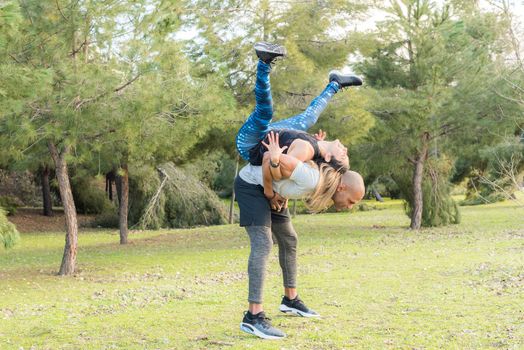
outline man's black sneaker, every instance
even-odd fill
[[[334,70],[329,73],[329,80],[330,82],[334,81],[338,83],[340,87],[340,88],[352,86],[359,86],[363,84],[362,79],[357,76],[353,75],[344,74],[339,71]]]
[[[282,46],[276,44],[272,44],[264,42],[260,42],[255,44],[254,48],[258,58],[267,64],[271,63],[274,59],[278,57],[282,57],[286,55],[286,49]]]
[[[273,327],[269,321],[270,319],[266,316],[264,312],[259,312],[258,314],[254,315],[248,311],[244,313],[244,317],[240,325],[240,329],[245,332],[259,337],[265,339],[281,339],[286,337],[285,333]]]
[[[288,297],[284,296],[281,303],[279,310],[285,313],[290,313],[298,316],[305,317],[320,317],[320,315],[314,311],[308,308],[298,296],[295,297],[295,299],[289,299]]]

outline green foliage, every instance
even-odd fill
[[[129,186],[129,204],[128,221],[131,226],[138,225],[147,208],[148,204],[159,188],[161,183],[160,175],[157,170],[150,167],[143,166],[138,168],[130,167]],[[161,194],[158,199],[150,214],[148,224],[145,228],[150,229],[156,229],[164,227],[165,209],[165,196]]]
[[[477,191],[470,193],[468,193],[466,198],[458,203],[462,206],[479,205],[499,202],[506,200],[506,196],[504,194],[495,192],[495,193],[487,189],[482,190],[484,191]]]
[[[426,165],[423,180],[422,190],[423,196],[422,219],[422,226],[427,227],[434,227],[460,223],[460,213],[457,205],[451,196],[451,185],[448,180],[451,167],[450,161],[446,159],[430,159]],[[411,174],[406,172],[404,176],[395,178],[404,199],[406,200],[405,207],[406,214],[411,217],[414,204],[411,178]]]
[[[456,164],[455,177],[459,180],[467,176],[468,178],[468,190],[466,198],[461,204],[466,205],[474,205],[499,201],[506,199],[511,199],[521,185],[524,172],[524,146],[519,137],[513,137],[501,143],[479,149],[476,154],[477,158],[470,159],[462,158]]]
[[[408,200],[408,215],[411,211],[414,187],[412,183],[413,165],[417,159],[427,159],[424,150],[428,150],[428,165],[437,173],[433,176],[426,171],[423,180],[423,225],[440,225],[458,221],[455,204],[450,201],[446,172],[439,165],[442,159],[450,158],[454,160],[460,155],[473,155],[483,146],[499,142],[503,134],[515,127],[515,118],[523,118],[517,103],[501,98],[499,90],[500,81],[495,71],[505,72],[509,69],[503,61],[508,49],[503,42],[505,23],[492,13],[481,11],[477,3],[466,7],[454,2],[439,5],[435,2],[424,0],[418,1],[402,0],[391,4],[386,10],[390,15],[369,38],[371,44],[366,47],[364,59],[356,68],[366,76],[366,81],[374,90],[362,90],[369,94],[370,108],[377,120],[368,137],[353,153],[354,165],[361,166],[368,177],[375,178],[381,175],[391,175],[399,185],[404,198]],[[428,135],[427,141],[422,135]]]
[[[152,229],[164,227],[190,227],[200,225],[210,225],[226,223],[226,209],[215,193],[197,179],[194,175],[176,167],[169,162],[160,166],[158,171],[148,168],[138,169],[134,171],[135,176],[130,178],[130,204],[129,221],[131,225],[146,229]]]
[[[42,199],[42,193],[38,185],[35,181],[36,177],[28,171],[7,171],[0,169],[0,193],[13,197],[13,198],[19,206],[37,206],[41,205]]]
[[[0,196],[0,208],[5,209],[3,210],[7,211],[7,215],[12,215],[16,214],[17,209],[20,205],[19,201],[14,197],[12,196]]]
[[[99,187],[99,182],[92,178],[85,176],[73,178],[71,186],[76,209],[78,213],[87,214],[98,214],[110,211],[115,210],[114,206],[108,198],[104,190]]]
[[[95,217],[95,219],[91,222],[89,226],[95,228],[119,228],[119,217],[118,213],[116,209],[111,210],[103,212]]]
[[[244,0],[239,2],[222,0],[213,2],[205,1],[192,1],[195,5],[194,21],[203,34],[189,44],[188,50],[195,63],[194,74],[205,76],[213,74],[221,76],[225,84],[233,93],[239,106],[225,128],[236,131],[251,112],[254,104],[253,90],[257,58],[253,51],[253,44],[259,40],[278,42],[286,47],[289,55],[276,63],[271,75],[272,90],[275,112],[275,121],[303,112],[313,98],[319,94],[327,83],[328,72],[333,69],[345,67],[349,54],[356,52],[356,42],[365,42],[359,35],[357,40],[352,40],[353,31],[348,30],[347,23],[360,15],[368,6],[368,2],[344,1],[316,2],[292,2],[280,4],[267,1]],[[337,94],[313,131],[323,128],[327,131],[329,140],[337,138],[347,144],[355,144],[372,125],[373,119],[365,108],[368,102],[366,96],[356,91],[345,91]],[[217,140],[233,146],[234,133]],[[340,29],[334,34],[334,28]]]
[[[4,210],[0,209],[0,246],[6,249],[12,248],[20,239],[19,234],[14,224],[10,223],[7,219]]]
[[[367,197],[370,198],[374,198],[372,191],[373,190],[377,191],[382,197],[388,197],[394,199],[400,199],[400,194],[399,190],[398,185],[390,176],[380,176],[373,180],[366,179],[367,187],[366,185]]]
[[[226,156],[224,156],[220,161],[219,168],[213,181],[213,190],[217,191],[220,197],[224,198],[231,196],[233,188],[233,180],[235,176],[235,172],[236,166],[237,161]],[[239,164],[240,169],[241,164]]]

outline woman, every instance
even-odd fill
[[[277,142],[283,149],[283,153],[290,155],[303,162],[314,160],[318,165],[317,169],[320,173],[322,181],[306,202],[311,211],[318,212],[329,205],[329,190],[333,188],[332,184],[340,180],[340,175],[349,169],[349,160],[347,154],[347,148],[342,145],[339,140],[325,141],[325,134],[321,131],[313,136],[305,132],[314,124],[333,96],[340,88],[362,84],[361,79],[355,76],[342,74],[333,70],[329,75],[329,83],[319,96],[314,99],[303,113],[275,123],[271,123],[273,112],[271,90],[269,75],[271,68],[271,64],[276,58],[285,56],[286,52],[284,47],[277,45],[265,43],[256,43],[255,48],[256,53],[259,58],[255,88],[256,105],[254,110],[239,131],[236,138],[236,143],[239,154],[253,165],[261,165],[268,141],[267,135],[270,130],[278,132]],[[266,166],[264,172],[264,193],[268,199],[275,198],[271,180],[280,178],[271,177]],[[278,203],[274,203],[274,207],[278,207]],[[274,161],[271,165],[276,168]],[[328,163],[331,168],[323,164]],[[313,162],[308,165],[314,166]]]
[[[285,51],[282,47],[265,44],[257,44],[255,48],[260,61],[258,65],[257,80],[255,91],[257,104],[254,111],[239,132],[237,139],[237,147],[243,158],[257,165],[249,164],[242,169],[235,181],[235,190],[240,210],[240,225],[245,227],[249,237],[251,250],[248,263],[249,284],[248,307],[240,326],[243,331],[267,339],[276,339],[285,337],[284,333],[272,326],[265,314],[262,305],[263,286],[267,261],[272,245],[272,234],[276,238],[279,248],[279,260],[283,275],[284,295],[280,307],[280,311],[306,317],[318,317],[317,313],[307,307],[298,296],[296,281],[296,260],[297,236],[291,224],[289,213],[287,209],[280,210],[284,199],[272,190],[274,185],[277,192],[288,198],[300,198],[310,195],[309,206],[314,210],[321,210],[334,200],[337,209],[349,208],[363,197],[363,182],[358,174],[350,171],[343,173],[344,166],[343,162],[347,163],[347,150],[337,140],[330,143],[323,143],[324,133],[320,132],[316,139],[303,133],[289,133],[290,129],[297,129],[302,132],[313,125],[331,97],[342,86],[349,86],[353,80],[336,73],[330,75],[330,83],[319,97],[315,99],[304,113],[280,122],[271,124],[272,110],[269,80],[270,63],[274,58],[284,55]],[[319,158],[328,162],[335,160],[343,164],[318,165],[310,160]],[[285,131],[267,134],[269,130],[274,130],[284,126]],[[354,184],[347,180],[358,178]],[[266,147],[268,151],[262,151],[262,147]]]

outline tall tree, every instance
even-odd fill
[[[268,41],[283,44],[287,49],[288,55],[285,59],[276,62],[271,78],[276,120],[282,119],[303,111],[314,97],[324,88],[328,81],[328,72],[332,69],[346,67],[349,55],[355,51],[362,36],[347,26],[363,15],[369,3],[365,2],[332,1],[328,2],[293,2],[237,0],[210,1],[190,1],[192,12],[186,15],[199,33],[188,49],[196,63],[194,75],[205,76],[218,73],[238,101],[239,109],[225,130],[223,139],[233,145],[234,135],[252,109],[253,99],[252,93],[257,59],[253,51],[253,44],[259,41]],[[365,110],[365,96],[356,90],[339,94],[328,109],[322,116],[318,126],[327,129],[329,138],[339,137],[344,143],[355,143],[372,125],[372,118]]]
[[[393,0],[387,10],[390,15],[369,39],[375,43],[377,49],[367,52],[360,68],[375,91],[370,91],[373,103],[371,108],[377,120],[369,143],[360,149],[369,169],[376,174],[389,173],[403,186],[411,220],[411,228],[417,229],[423,225],[440,225],[457,221],[456,206],[449,197],[449,191],[443,191],[451,168],[442,164],[450,162],[449,157],[467,147],[473,147],[493,141],[490,131],[496,128],[502,116],[499,107],[503,101],[492,92],[491,87],[497,82],[493,72],[495,66],[502,64],[500,58],[505,53],[497,41],[502,32],[502,25],[493,14],[482,12],[476,4],[453,6],[445,3],[441,8],[429,0]],[[430,206],[424,209],[424,202]]]
[[[7,145],[12,156],[22,157],[23,146],[41,142],[46,145],[53,160],[66,220],[66,241],[59,275],[69,275],[75,271],[78,227],[75,207],[70,186],[68,165],[82,161],[82,149],[87,149],[93,141],[101,136],[101,130],[108,131],[116,115],[109,107],[145,72],[140,67],[130,70],[116,60],[110,44],[114,42],[113,37],[125,36],[124,16],[130,5],[124,2],[112,3],[102,3],[94,1],[58,1],[54,2],[22,1],[13,4],[20,20],[17,35],[3,47],[10,60],[7,64],[10,70],[2,72],[7,81],[21,80],[19,76],[12,75],[18,71],[24,72],[39,89],[37,94],[14,95],[10,100],[11,110],[2,110],[2,143]],[[16,88],[11,91],[21,90]]]

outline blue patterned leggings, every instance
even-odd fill
[[[294,116],[271,124],[273,116],[273,110],[269,74],[271,69],[270,65],[260,61],[258,63],[255,90],[256,105],[254,110],[240,129],[236,138],[236,146],[239,153],[243,159],[249,161],[249,150],[263,140],[269,131],[281,129],[290,129],[306,131],[317,122],[319,116],[322,113],[333,96],[339,89],[339,85],[335,82],[330,82],[318,97],[314,99],[303,113]]]

